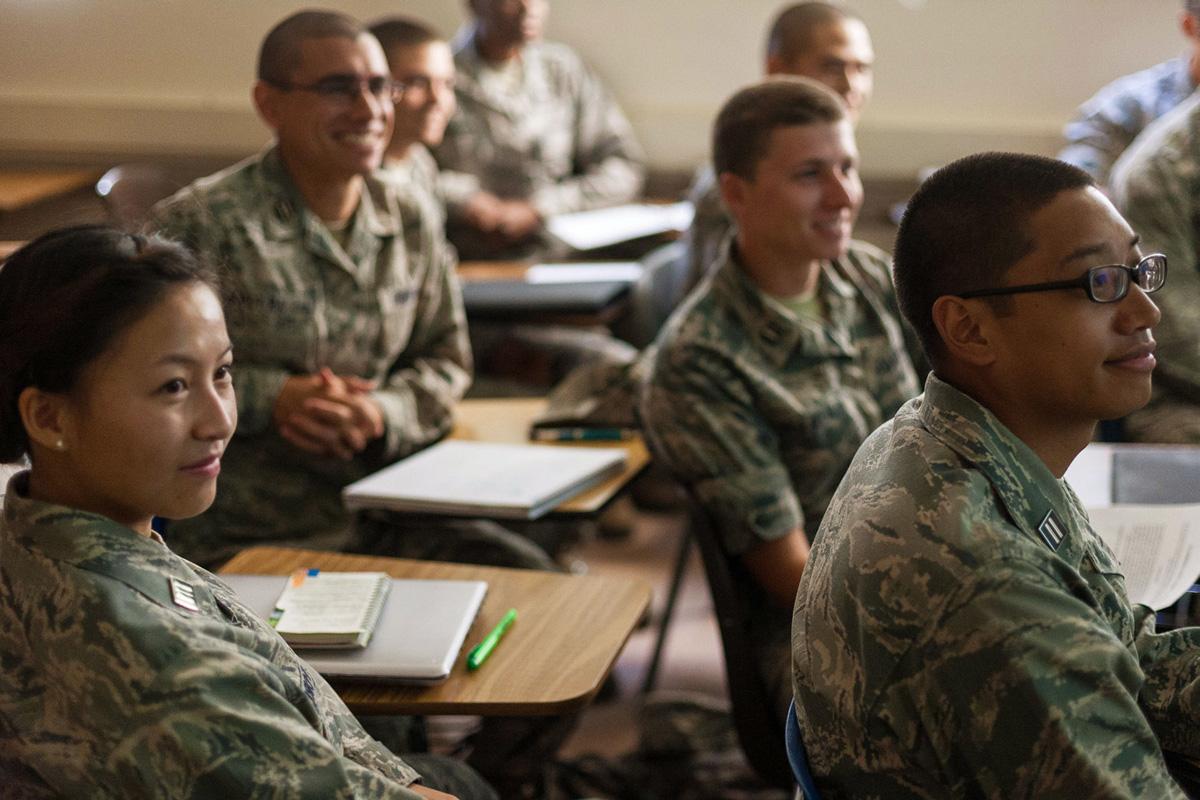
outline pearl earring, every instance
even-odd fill
[[[65,444],[63,439],[59,438],[55,444],[55,449],[60,451],[65,450]]]

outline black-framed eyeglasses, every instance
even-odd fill
[[[1141,259],[1136,266],[1110,265],[1093,267],[1077,279],[970,291],[957,294],[962,299],[1077,288],[1085,289],[1090,300],[1097,303],[1111,303],[1121,301],[1128,293],[1130,286],[1133,282],[1147,294],[1153,293],[1164,287],[1167,271],[1167,260],[1164,254],[1150,254]]]
[[[330,76],[309,84],[299,84],[277,81],[269,81],[270,85],[285,91],[306,91],[316,94],[324,99],[348,105],[355,103],[364,90],[377,99],[395,101],[403,93],[404,85],[393,80],[387,76],[374,76],[367,78],[361,78],[354,76]]]

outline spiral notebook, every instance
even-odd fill
[[[297,571],[289,578],[268,620],[285,641],[294,647],[347,648],[362,648],[367,646],[391,587],[390,577],[384,572],[331,572],[313,569]]]

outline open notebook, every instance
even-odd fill
[[[392,586],[370,642],[366,648],[352,650],[298,649],[297,653],[326,678],[391,683],[429,684],[439,682],[448,677],[486,592],[487,583],[480,581],[392,579]],[[276,575],[221,575],[221,579],[231,587],[245,605],[265,620],[269,618],[289,577]]]
[[[625,450],[618,448],[567,447],[451,440],[443,441],[344,488],[343,499],[349,509],[380,508],[402,511],[534,520],[576,494],[620,471],[625,463]]]

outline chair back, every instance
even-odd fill
[[[787,755],[792,771],[804,800],[821,800],[816,788],[814,779],[809,768],[807,755],[793,701],[789,706],[786,720],[785,737]]]
[[[771,785],[790,790],[794,787],[784,740],[781,734],[785,721],[780,716],[757,663],[748,631],[751,625],[751,605],[743,587],[751,580],[748,575],[739,575],[745,568],[727,553],[720,543],[707,513],[692,494],[691,499],[691,531],[701,553],[721,636],[735,727],[745,756],[760,778]]]
[[[659,329],[682,298],[686,289],[688,263],[686,245],[681,241],[675,241],[656,248],[641,259],[643,269],[641,278],[632,286],[628,311],[613,326],[614,334],[639,348],[649,345],[655,338]]]
[[[151,163],[130,163],[115,166],[107,171],[96,183],[95,190],[103,202],[111,223],[124,230],[133,232],[141,229],[149,219],[151,209],[155,203],[173,194],[179,187],[163,166]]]

